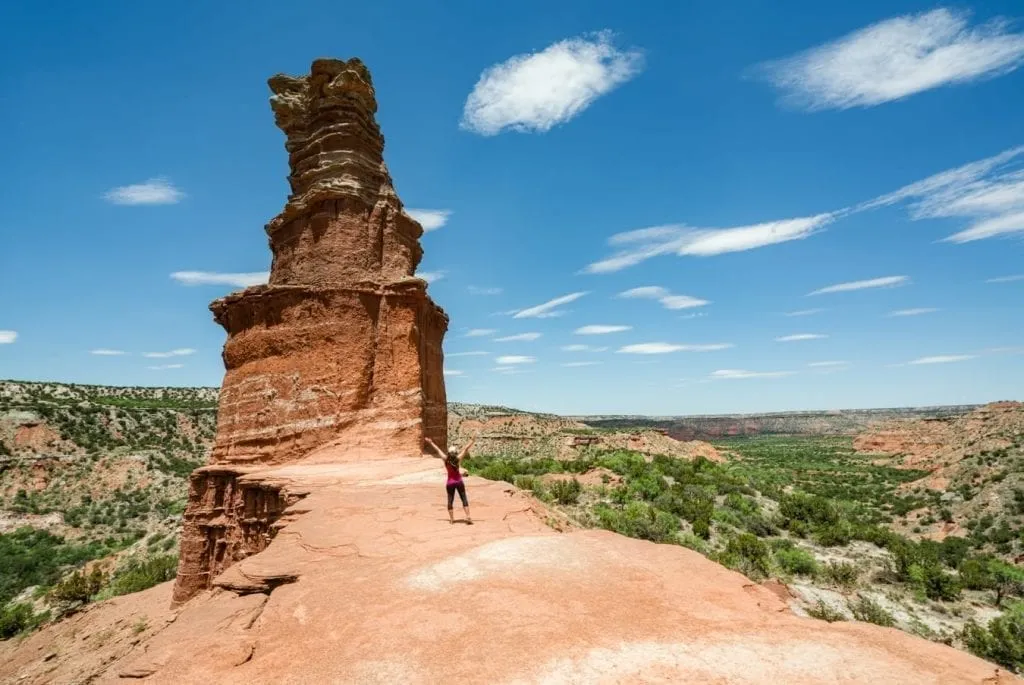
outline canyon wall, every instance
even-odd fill
[[[286,136],[291,193],[282,212],[265,226],[273,256],[269,282],[213,301],[210,310],[229,335],[222,354],[226,371],[219,400],[217,434],[210,465],[193,473],[185,518],[175,601],[182,602],[208,586],[212,578],[233,563],[263,549],[273,537],[279,512],[296,497],[251,477],[259,469],[298,461],[315,449],[333,445],[332,458],[341,460],[421,454],[424,436],[446,447],[447,421],[442,345],[449,318],[427,295],[426,283],[414,275],[422,255],[422,227],[404,212],[383,159],[383,139],[374,117],[377,107],[370,73],[359,60],[317,59],[306,77],[274,76],[269,80],[276,123]]]

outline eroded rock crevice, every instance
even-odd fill
[[[193,473],[190,483],[190,497],[183,528],[181,556],[174,599],[179,602],[210,586],[212,579],[237,562],[266,549],[278,532],[286,509],[301,499],[302,495],[285,493],[281,487],[264,483],[240,481],[240,474],[227,469],[212,469],[208,467]]]

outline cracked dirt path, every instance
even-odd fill
[[[216,586],[175,611],[169,610],[170,584],[96,605],[86,612],[16,643],[0,644],[0,682],[5,683],[310,683],[631,683],[635,682],[800,683],[993,683],[1013,680],[994,666],[965,653],[890,629],[855,623],[830,624],[794,616],[771,591],[684,548],[629,539],[605,531],[553,529],[544,519],[555,515],[507,484],[467,478],[475,525],[447,523],[442,470],[436,460],[397,458],[366,463],[295,465],[246,475],[310,493],[294,507],[299,511],[265,551],[231,567],[215,581]],[[139,616],[146,616],[147,626],[136,632]]]

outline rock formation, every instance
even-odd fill
[[[419,454],[424,436],[446,445],[446,403],[442,366],[442,343],[448,316],[428,298],[425,281],[413,276],[422,256],[420,225],[403,211],[382,157],[384,142],[374,117],[377,105],[369,70],[358,60],[317,59],[307,77],[274,76],[269,80],[276,123],[287,136],[291,192],[283,211],[266,226],[273,258],[269,282],[217,300],[209,307],[229,336],[222,353],[226,369],[219,404],[217,435],[210,466],[193,474],[181,548],[182,554],[175,599],[181,602],[209,585],[209,579],[243,557],[262,550],[274,533],[274,522],[290,499],[270,487],[238,484],[237,477],[258,467],[293,462],[324,446],[371,447],[374,456]],[[346,459],[343,453],[333,452],[331,459]]]

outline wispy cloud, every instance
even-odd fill
[[[516,311],[513,315],[513,318],[548,318],[561,315],[563,312],[559,311],[558,307],[572,302],[588,294],[588,291],[581,291],[558,297],[536,306]]]
[[[865,280],[841,283],[825,287],[811,292],[809,295],[817,295],[831,293],[855,291],[864,289],[888,287],[900,286],[909,282],[908,276],[890,276]]]
[[[825,309],[819,308],[813,308],[809,309],[788,312],[783,315],[789,317],[808,316],[820,313],[826,310]]]
[[[182,356],[186,356],[194,354],[197,350],[190,348],[179,348],[165,352],[152,352],[146,353],[142,356],[149,358],[166,358]]]
[[[151,370],[165,370],[183,368],[184,364],[177,363],[173,364],[167,364],[150,366],[146,367]]]
[[[939,308],[933,308],[928,307],[924,308],[914,308],[890,311],[887,315],[889,317],[903,317],[923,315],[939,311]]]
[[[497,331],[497,329],[485,328],[473,328],[475,329],[470,329],[465,333],[465,337],[486,337],[495,334]]]
[[[465,104],[460,127],[484,135],[495,135],[506,129],[522,132],[544,132],[577,116],[598,98],[639,74],[643,66],[643,54],[637,49],[622,50],[613,45],[613,35],[609,30],[560,41],[539,52],[518,55],[484,70]]]
[[[976,355],[965,355],[941,355],[924,357],[908,362],[908,364],[914,365],[950,363],[968,360],[976,358]]]
[[[850,362],[846,361],[821,361],[815,362],[808,363],[808,366],[812,368],[829,368],[845,366],[849,365]]]
[[[499,287],[480,287],[473,285],[469,285],[467,288],[468,292],[473,295],[478,295],[489,296],[500,295],[503,291],[503,289]]]
[[[97,349],[90,350],[90,354],[94,355],[103,356],[120,356],[125,354],[125,352],[121,350],[101,348]]]
[[[644,343],[627,345],[620,348],[617,352],[627,354],[664,354],[682,351],[696,352],[713,351],[731,348],[735,345],[728,343],[702,344],[695,345],[691,344],[676,344],[661,342],[654,342],[650,343]]]
[[[134,184],[115,188],[104,194],[104,199],[113,204],[120,205],[153,205],[174,204],[178,202],[184,197],[184,193],[176,188],[170,181],[164,178],[154,178],[139,184]]]
[[[708,376],[712,379],[742,379],[765,378],[774,378],[792,375],[792,371],[753,371],[734,369],[724,369],[714,371]]]
[[[614,235],[608,241],[610,245],[620,248],[614,255],[586,266],[583,273],[598,274],[615,272],[638,264],[650,258],[662,255],[693,256],[710,256],[753,249],[784,242],[806,238],[835,219],[839,213],[827,213],[814,216],[768,222],[752,225],[721,229],[701,229],[679,224],[640,229]]]
[[[966,83],[1007,73],[1024,63],[1024,34],[1009,33],[1009,21],[997,19],[971,27],[968,13],[941,8],[926,12],[895,17],[856,31],[836,40],[784,59],[760,65],[757,71],[784,93],[784,101],[809,110],[840,109],[875,106],[941,86]]]
[[[576,329],[574,333],[578,335],[601,335],[627,331],[632,329],[632,326],[624,325],[586,325]]]
[[[537,360],[534,356],[516,355],[506,355],[504,356],[500,356],[495,360],[498,365],[516,365],[533,363]]]
[[[910,215],[913,220],[936,218],[967,218],[973,222],[968,228],[945,238],[945,242],[962,243],[1024,231],[1024,169],[1020,168],[1024,150],[1024,146],[1018,146],[988,158],[969,163],[934,175],[858,206],[858,211],[905,202],[910,204]]]
[[[416,276],[427,282],[429,284],[440,280],[445,277],[446,271],[431,271],[429,272],[425,272],[417,273]]]
[[[490,354],[485,351],[461,351],[463,352],[446,353],[445,356],[449,358],[456,357],[483,356]]]
[[[642,286],[619,293],[620,298],[636,298],[653,299],[659,301],[666,309],[675,310],[693,308],[708,305],[709,301],[685,295],[675,295],[665,288],[658,286]]]
[[[16,331],[10,330],[0,330],[0,344],[12,344],[17,340],[18,334]]]
[[[463,376],[464,374],[463,370],[449,369],[444,369],[443,375],[448,376]]]
[[[576,361],[572,362],[561,363],[561,366],[566,367],[581,367],[597,365],[602,363],[598,361]]]
[[[171,274],[171,278],[185,285],[191,286],[206,285],[228,285],[238,287],[246,287],[268,283],[270,272],[253,272],[229,273],[194,271],[179,271]]]
[[[987,279],[985,283],[1006,283],[1011,282],[1024,281],[1024,274],[1015,275],[1005,276]]]
[[[429,232],[440,228],[446,224],[453,211],[445,209],[410,209],[406,208],[405,213],[416,221],[421,225],[425,232]]]
[[[538,332],[525,332],[527,333],[516,334],[493,339],[497,342],[531,341],[534,341],[542,337],[542,334]]]
[[[799,334],[793,334],[775,338],[775,342],[788,342],[812,340],[826,338],[829,336],[822,334],[801,333]]]
[[[571,352],[599,352],[606,351],[608,347],[599,347],[583,344],[571,344],[560,347],[562,351]]]

